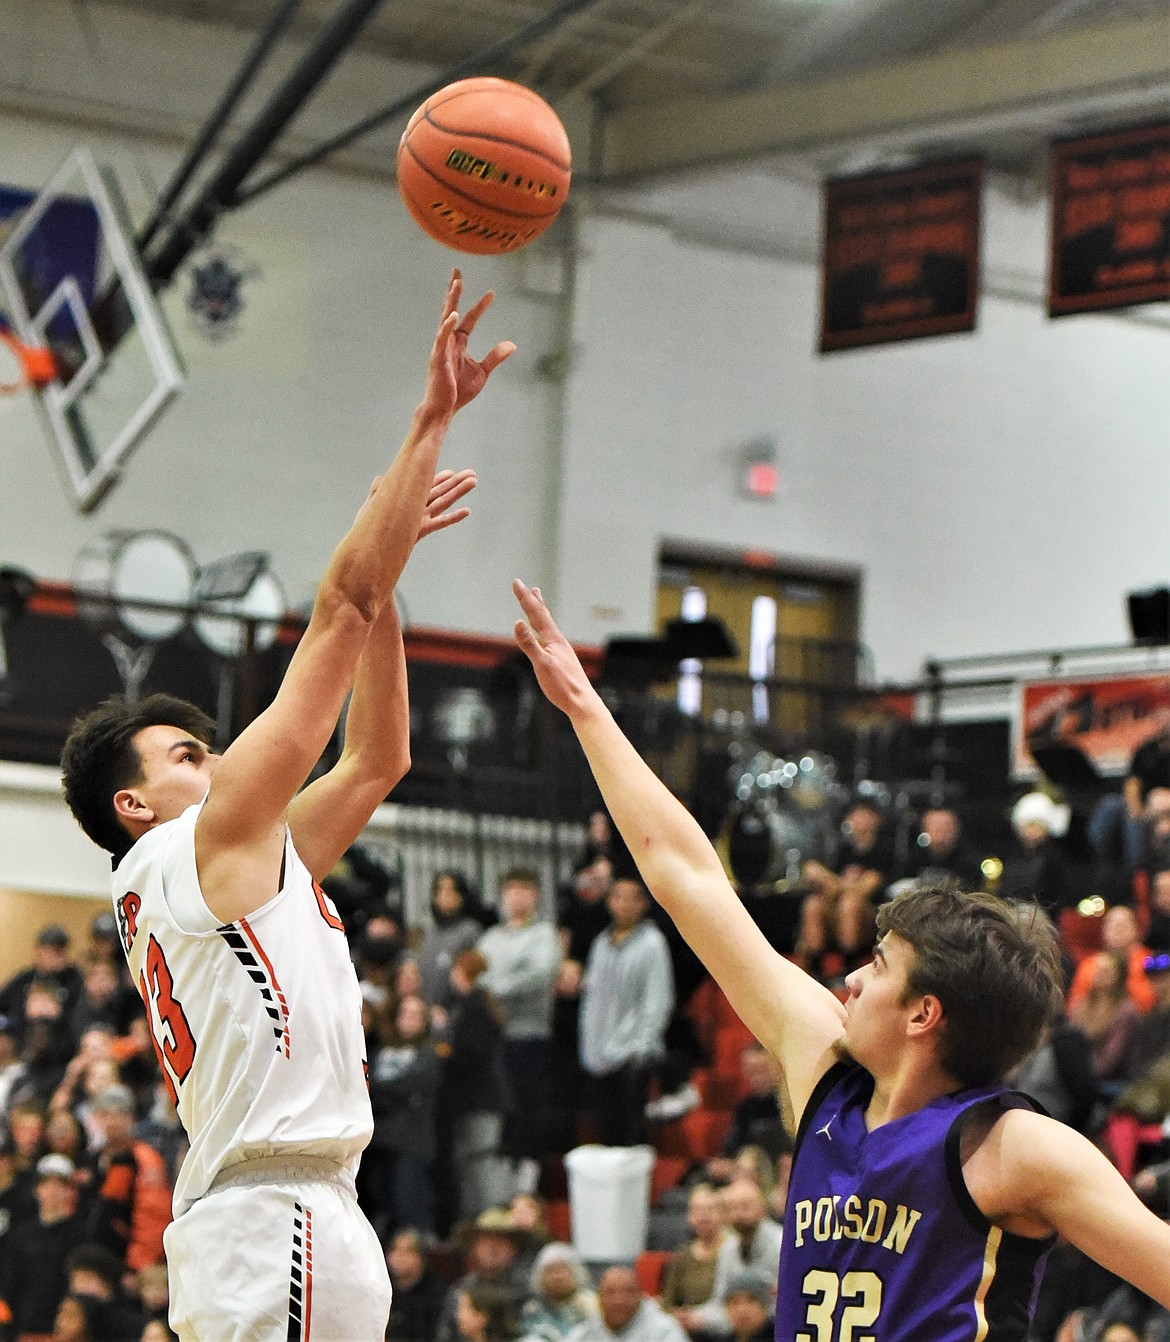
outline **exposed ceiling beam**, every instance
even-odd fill
[[[1034,125],[1038,112],[1075,107],[1092,110],[1096,101],[1112,116],[1170,113],[1170,21],[1160,15],[1092,28],[1082,28],[973,49],[950,51],[820,82],[797,84],[712,98],[625,108],[609,116],[601,126],[599,172],[603,179],[619,180],[776,153],[798,153],[896,135],[906,144],[917,134],[933,146],[946,139],[948,125],[969,137],[973,124],[985,119],[1003,130],[1015,118]]]

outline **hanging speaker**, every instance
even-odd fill
[[[1127,596],[1128,616],[1134,643],[1159,646],[1170,645],[1170,588],[1164,586],[1144,591],[1130,592]]]

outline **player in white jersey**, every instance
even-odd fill
[[[192,1145],[174,1192],[176,1219],[166,1234],[173,1325],[184,1342],[372,1342],[384,1336],[391,1292],[381,1247],[356,1203],[353,1172],[372,1131],[358,988],[341,921],[317,882],[332,868],[409,766],[406,666],[392,592],[415,540],[466,515],[456,504],[475,483],[472,472],[434,474],[440,446],[452,418],[515,347],[502,341],[480,363],[469,356],[466,341],[492,298],[488,294],[460,321],[461,279],[455,271],[428,366],[425,392],[403,446],[334,553],[317,593],[313,613],[274,701],[219,758],[210,747],[212,723],[194,706],[157,694],[134,705],[112,700],[75,724],[62,757],[67,800],[86,833],[114,856],[113,891],[120,936],[145,1006],[160,1065]],[[335,768],[301,790],[328,742],[351,688],[344,751]]]

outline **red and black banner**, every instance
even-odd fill
[[[1050,317],[1170,299],[1170,122],[1059,142],[1053,146],[1051,156],[1051,254],[1048,309]]]
[[[881,174],[832,180],[826,183],[822,281],[821,352],[974,329],[978,290],[982,164],[974,159]]]

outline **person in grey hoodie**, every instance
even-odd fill
[[[499,891],[504,922],[484,933],[477,946],[489,965],[479,984],[497,1003],[503,1016],[503,1064],[510,1092],[505,1127],[505,1150],[516,1160],[517,1191],[534,1192],[545,1150],[545,1127],[547,1059],[551,1032],[554,986],[562,958],[561,942],[552,923],[538,915],[541,893],[539,881],[533,873],[518,870],[505,874]]]
[[[602,1144],[624,1146],[642,1143],[646,1135],[645,1107],[649,1082],[664,1052],[663,1038],[674,1005],[674,986],[668,945],[658,927],[646,916],[650,905],[644,888],[637,880],[625,876],[615,880],[606,900],[612,922],[590,947],[581,989],[580,1052],[582,1066],[591,1079],[592,1105]]]

